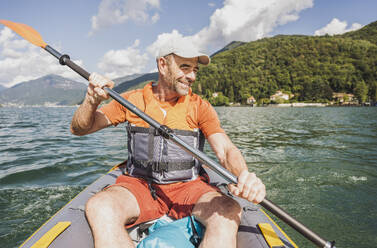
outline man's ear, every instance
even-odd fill
[[[166,58],[162,57],[161,57],[157,59],[157,65],[159,73],[163,75],[166,75],[168,66],[168,62]]]

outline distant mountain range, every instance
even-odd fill
[[[35,105],[55,104],[58,105],[72,105],[76,104],[82,100],[85,94],[87,86],[83,83],[78,82],[56,75],[48,75],[37,79],[20,83],[10,88],[5,89],[0,92],[0,104]]]
[[[139,73],[135,74],[129,75],[126,76],[117,78],[112,80],[115,84],[115,86],[119,86],[118,85],[123,83],[137,78],[143,75],[144,74],[140,74]]]
[[[87,85],[83,83],[78,82],[56,75],[51,74],[37,79],[20,83],[10,88],[7,88],[0,85],[0,104],[5,105],[73,105],[80,104],[84,98],[86,91]],[[114,90],[120,93],[125,91],[143,87],[147,82],[158,80],[158,73],[147,73],[145,74],[134,74],[114,79],[115,85]]]
[[[51,74],[37,79],[20,83],[10,88],[7,88],[0,85],[0,104],[5,105],[73,105],[80,104],[84,98],[87,86],[86,84],[78,82],[56,75]],[[143,87],[147,83],[151,81],[158,81],[158,73],[147,73],[145,74],[134,74],[114,79],[115,85],[114,90],[120,93],[125,91]]]
[[[130,90],[144,87],[148,82],[153,81],[157,81],[158,79],[158,73],[156,72],[152,73],[150,73],[142,74],[138,77],[128,81],[126,81],[114,87],[114,90],[120,93]]]

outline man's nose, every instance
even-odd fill
[[[196,78],[196,73],[193,71],[190,72],[185,75],[188,81],[189,80],[190,82],[194,82]]]

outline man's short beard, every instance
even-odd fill
[[[188,95],[189,91],[189,89],[184,89],[180,87],[179,87],[181,83],[180,84],[179,80],[173,77],[173,74],[170,68],[168,70],[168,75],[166,79],[170,82],[169,87],[170,85],[169,89],[174,91],[180,95],[180,96],[184,96]]]
[[[189,89],[184,89],[179,87],[181,83],[177,80],[176,81],[174,84],[175,91],[181,96],[185,96],[188,95],[189,91]]]

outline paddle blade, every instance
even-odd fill
[[[41,36],[36,30],[29,26],[25,24],[12,22],[10,21],[4,20],[0,20],[0,24],[1,23],[11,29],[19,35],[31,43],[35,45],[40,47],[45,48],[47,45],[43,40]]]

